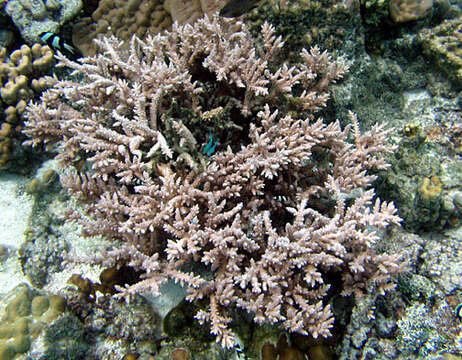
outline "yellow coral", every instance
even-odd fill
[[[27,104],[28,103],[24,100],[20,100],[14,105],[9,106],[4,110],[5,118],[6,122],[14,125],[18,123],[20,117],[23,113]]]
[[[0,90],[0,94],[3,100],[8,104],[12,104],[16,102],[21,99],[26,99],[31,96],[31,91],[28,87],[28,78],[24,75],[20,75],[13,78],[6,83]]]
[[[404,129],[404,133],[409,137],[414,137],[417,135],[421,136],[422,134],[422,130],[419,124],[415,123],[409,123],[405,125]]]
[[[33,291],[25,284],[21,284],[14,289],[8,296],[13,298],[6,307],[5,312],[0,325],[0,359],[14,359],[17,355],[22,354],[28,351],[32,340],[35,339],[45,326],[53,321],[65,311],[65,300],[61,297],[53,295],[40,295]]]
[[[34,59],[32,65],[35,71],[43,71],[50,68],[54,63],[54,54],[50,47],[46,45],[34,44],[31,49],[32,53]]]
[[[0,92],[3,99],[7,104],[11,105],[22,99],[29,99],[35,94],[28,84],[33,80],[40,79],[41,72],[49,68],[54,64],[53,53],[49,47],[38,44],[34,44],[31,50],[30,46],[24,45],[18,50],[13,51],[8,59],[5,54],[5,50],[1,49],[0,56],[3,60],[0,64],[0,79],[3,83]],[[39,86],[38,91],[41,92],[44,88]]]
[[[40,93],[50,85],[43,76],[44,72],[51,68],[54,63],[53,51],[47,46],[36,44],[31,47],[23,44],[19,49],[12,52],[9,56],[5,48],[0,47],[0,101],[5,109],[4,113],[6,122],[4,122],[0,131],[0,165],[3,167],[10,158],[10,152],[13,144],[11,140],[18,135],[17,128],[20,127],[21,116],[28,101],[36,95]]]
[[[4,122],[6,123],[2,123],[0,129],[0,136],[1,138],[5,138],[8,137],[11,131],[11,124]]]
[[[401,23],[416,20],[424,17],[427,12],[433,5],[433,0],[390,0],[389,5],[391,19],[396,23]]]
[[[3,167],[7,162],[10,158],[10,150],[9,152],[11,145],[11,139],[7,138],[5,139],[2,140],[4,141],[0,141],[0,167]]]
[[[17,72],[17,74],[28,75],[32,70],[32,59],[31,52],[30,48],[26,45],[22,45],[20,49],[12,52],[10,56],[10,66],[11,70]]]
[[[438,176],[433,176],[430,178],[425,178],[422,185],[420,189],[421,198],[427,201],[431,201],[435,199],[441,194],[442,190],[442,185],[440,181]]]

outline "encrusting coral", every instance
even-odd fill
[[[418,38],[422,45],[423,53],[434,61],[451,79],[459,84],[462,82],[462,16],[450,20],[446,20],[434,28],[422,30]]]
[[[361,135],[353,115],[353,142],[349,141],[350,126],[342,130],[338,121],[327,124],[313,115],[327,105],[329,85],[342,77],[346,68],[315,48],[301,52],[303,63],[291,66],[274,62],[283,44],[268,24],[263,24],[260,42],[255,41],[242,23],[238,22],[239,31],[232,32],[236,25],[222,19],[205,17],[192,25],[174,25],[172,31],[143,40],[133,37],[128,50],[115,38],[100,39],[101,54],[73,62],[59,55],[60,65],[70,67],[81,81],[61,80],[42,95],[40,103],[29,104],[25,132],[30,137],[29,144],[60,145],[59,159],[70,168],[61,178],[61,183],[85,205],[86,217],[72,211],[68,216],[81,222],[85,235],[104,235],[114,240],[114,247],[106,250],[98,261],[108,266],[127,265],[145,273],[138,283],[119,289],[123,295],[147,291],[158,295],[162,284],[171,279],[188,289],[187,300],[207,299],[207,305],[195,315],[200,323],[210,323],[212,332],[223,346],[233,346],[235,339],[230,327],[230,308],[237,307],[253,313],[255,323],[276,323],[288,331],[315,336],[329,336],[333,321],[328,291],[334,278],[342,278],[338,293],[359,295],[370,285],[380,293],[391,287],[394,275],[403,270],[398,255],[377,254],[372,246],[379,238],[375,230],[399,221],[394,205],[374,199],[374,190],[368,189],[375,177],[366,171],[388,167],[379,154],[393,150],[386,142],[389,131],[378,125]]]

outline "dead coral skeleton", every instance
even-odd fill
[[[317,48],[301,51],[302,64],[275,66],[274,58],[284,44],[268,24],[263,25],[261,43],[255,42],[242,23],[238,32],[230,32],[227,20],[206,17],[192,25],[174,26],[172,31],[143,40],[132,38],[128,52],[115,37],[99,40],[102,54],[73,62],[60,55],[60,65],[70,67],[83,81],[60,80],[35,103],[29,105],[25,133],[30,136],[29,144],[59,145],[59,157],[64,164],[76,169],[61,177],[62,184],[84,204],[87,217],[72,212],[70,218],[80,221],[85,235],[105,235],[115,242],[100,261],[109,266],[126,264],[145,273],[140,281],[121,290],[123,295],[149,291],[158,296],[162,284],[171,279],[185,287],[190,301],[206,298],[209,305],[195,316],[202,323],[210,323],[212,332],[223,346],[232,347],[235,341],[230,325],[229,307],[237,307],[252,313],[257,324],[272,323],[290,331],[315,336],[329,336],[334,317],[327,301],[332,277],[342,277],[341,294],[362,293],[370,284],[383,292],[393,285],[393,276],[402,270],[398,255],[376,254],[373,244],[380,239],[375,229],[399,222],[394,205],[375,199],[371,184],[375,178],[368,170],[388,167],[379,155],[393,150],[387,143],[388,131],[379,125],[362,134],[353,115],[352,140],[349,126],[342,130],[338,121],[328,124],[315,117],[315,112],[327,105],[329,85],[342,77],[346,69]],[[212,155],[205,155],[197,148],[208,141],[207,134],[212,131],[220,141]]]

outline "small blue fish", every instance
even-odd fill
[[[456,307],[455,312],[456,315],[459,320],[462,320],[462,303],[461,303]]]
[[[218,139],[213,145],[207,152],[207,155],[210,156],[212,155],[215,150],[216,147],[219,143]]]
[[[209,141],[204,148],[202,152],[205,155],[209,150],[213,143],[213,136],[214,135],[210,134],[210,138]]]
[[[215,150],[216,146],[219,144],[219,140],[213,142],[213,135],[211,132],[209,135],[209,141],[204,148],[202,152],[205,155],[211,156]]]
[[[238,359],[241,360],[253,360],[245,354],[244,350],[239,343],[234,346],[234,349],[236,353]]]
[[[62,51],[63,52],[67,52],[73,55],[75,54],[75,49],[71,46],[64,42],[64,40],[57,35],[51,32],[44,32],[39,35],[42,41],[43,41],[49,46],[53,49]]]

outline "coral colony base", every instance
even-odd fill
[[[315,47],[301,52],[301,65],[277,64],[277,55],[284,44],[269,24],[262,25],[262,41],[255,41],[242,23],[207,17],[191,25],[174,25],[172,31],[144,39],[132,38],[128,48],[113,37],[99,40],[100,54],[73,62],[59,55],[60,65],[73,69],[73,80],[55,80],[54,87],[43,93],[40,102],[28,105],[25,131],[31,145],[45,144],[59,152],[58,157],[68,169],[60,181],[84,205],[85,215],[71,210],[69,217],[81,223],[85,235],[106,235],[114,244],[99,261],[106,266],[129,265],[143,274],[138,282],[120,289],[122,295],[148,291],[158,296],[162,284],[171,279],[187,288],[189,302],[205,298],[204,307],[195,315],[200,323],[209,323],[221,346],[230,347],[235,344],[230,309],[237,307],[251,313],[255,322],[277,324],[288,331],[317,336],[329,336],[334,320],[328,301],[334,293],[359,295],[372,285],[379,294],[393,286],[393,277],[403,269],[398,255],[377,254],[372,246],[379,238],[375,230],[400,221],[393,204],[374,199],[374,192],[370,187],[375,178],[368,170],[388,168],[379,155],[393,150],[387,143],[388,132],[379,124],[362,135],[352,114],[353,128],[342,129],[338,121],[328,124],[315,117],[316,112],[327,105],[329,85],[344,76],[345,67]]]

